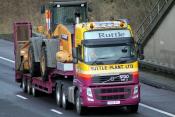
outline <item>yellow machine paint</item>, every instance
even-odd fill
[[[59,37],[60,41],[60,43],[59,50],[60,50],[56,55],[56,57],[57,61],[64,62],[71,62],[72,60],[72,39],[70,31],[63,25],[61,24],[59,24],[56,28],[54,32],[53,31],[53,36],[58,37]],[[61,37],[64,36],[68,38],[66,40]]]
[[[57,61],[64,62],[71,62],[72,60],[72,39],[71,34],[67,27],[60,23],[56,26],[56,27],[54,31],[50,33],[49,32],[49,26],[47,26],[45,31],[46,31],[45,33],[48,38],[48,39],[52,37],[57,37],[60,41],[59,40],[60,44],[59,47],[58,45],[60,51],[58,53],[57,51],[56,57]],[[45,12],[46,24],[50,17],[49,16],[51,15],[48,15],[52,12],[50,10],[49,13],[47,9]],[[62,38],[63,36],[67,38],[68,39],[64,39]]]
[[[112,75],[112,74],[114,75],[120,73],[127,73],[138,72],[138,62],[129,63],[123,64],[119,64],[103,65],[88,65],[84,63],[80,62],[78,65],[77,69],[78,73],[84,74],[95,75],[105,75],[109,74]]]

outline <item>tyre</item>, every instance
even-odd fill
[[[66,91],[67,87],[63,85],[62,90],[62,98],[61,96],[62,107],[66,110],[70,108],[71,106],[72,105],[68,102],[67,95],[67,89]]]
[[[56,86],[56,101],[58,106],[61,107],[62,107],[62,97],[61,99],[62,95],[62,91],[61,93],[62,89],[61,83],[58,83]]]
[[[137,113],[138,109],[138,105],[139,107],[138,103],[137,105],[131,105],[127,106],[127,111],[130,113]]]
[[[78,90],[77,89],[76,94],[75,102],[76,112],[80,115],[86,115],[86,108],[81,105],[81,98]]]
[[[48,67],[47,62],[47,53],[46,48],[44,45],[41,50],[40,64],[41,74],[43,80],[46,81],[48,78],[48,70],[47,65]]]
[[[39,63],[35,62],[34,57],[34,51],[32,46],[29,47],[28,58],[29,72],[30,73],[32,77],[39,76],[41,75],[39,74],[40,72],[40,68]]]
[[[32,87],[31,85],[31,81],[29,80],[27,80],[27,92],[30,96]]]
[[[32,91],[32,96],[34,97],[38,97],[40,92],[37,90],[36,89],[33,85],[31,91],[32,89],[31,93]]]
[[[26,87],[27,82],[26,79],[22,78],[21,86],[24,93],[25,92],[26,94],[27,90],[27,85]]]

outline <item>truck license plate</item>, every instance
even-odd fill
[[[108,101],[107,104],[110,105],[116,104],[120,104],[120,101]]]

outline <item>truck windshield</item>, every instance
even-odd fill
[[[121,60],[125,58],[132,59],[130,58],[134,58],[136,57],[136,53],[133,47],[129,45],[124,45],[120,46],[106,46],[100,47],[102,46],[94,47],[84,47],[84,53],[85,51],[84,55],[85,59],[84,59],[86,63],[98,63],[111,62],[115,63],[116,62],[120,59]]]
[[[86,7],[84,6],[71,6],[73,7],[69,6],[70,7],[66,6],[64,8],[64,6],[62,7],[54,7],[53,18],[54,25],[56,25],[60,23],[64,24],[65,25],[71,25],[75,24],[75,13],[79,13],[80,15],[80,22],[85,22],[86,20]]]

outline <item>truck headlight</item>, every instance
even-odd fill
[[[92,97],[93,97],[92,93],[91,88],[87,88],[86,90],[87,96]]]
[[[134,95],[138,93],[138,89],[139,89],[138,85],[135,85],[134,88]]]

